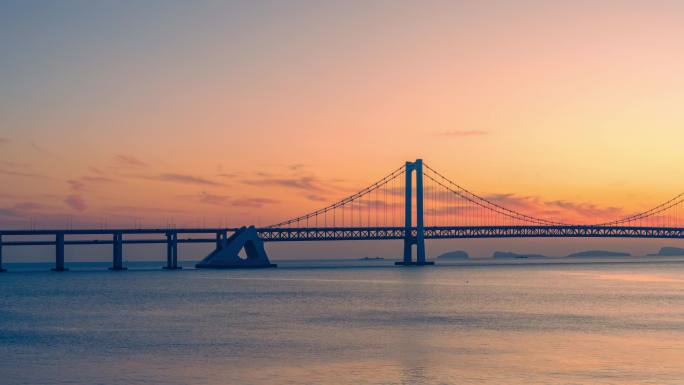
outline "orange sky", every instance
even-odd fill
[[[8,53],[0,59],[0,227],[22,227],[126,225],[218,225],[267,224],[320,207],[374,181],[408,160],[420,157],[453,180],[483,195],[506,194],[537,202],[565,201],[584,208],[588,218],[648,208],[679,193],[683,179],[684,101],[684,5],[670,1],[573,2],[568,4],[528,1],[520,2],[479,2],[468,5],[441,2],[305,3],[194,3],[0,4],[0,43]]]

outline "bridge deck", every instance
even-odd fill
[[[442,226],[424,227],[424,239],[505,238],[530,238],[534,237],[547,238],[561,237],[588,238],[684,238],[684,228],[670,227],[587,226]],[[405,239],[407,230],[403,227],[378,227],[376,228],[279,228],[259,229],[259,235],[265,241],[272,242],[295,241],[363,240]],[[409,230],[412,237],[416,236],[418,230],[414,227]]]
[[[674,227],[592,226],[433,226],[424,228],[424,239],[511,238],[684,238],[684,228]],[[102,245],[113,244],[113,239],[84,239],[80,236],[96,237],[119,234],[132,236],[139,235],[185,235],[186,237],[177,239],[176,243],[216,243],[216,238],[207,236],[235,232],[236,228],[183,228],[181,229],[143,229],[77,230],[73,229],[67,230],[0,230],[0,236],[5,236],[0,244],[4,246],[44,246],[57,244],[55,239],[43,240],[35,237],[62,235],[70,237],[64,240],[64,245]],[[407,230],[403,227],[354,227],[340,228],[261,228],[257,230],[260,237],[266,242],[331,241],[354,240],[401,240],[406,238]],[[130,237],[121,241],[125,244],[157,244],[168,243],[166,238],[136,238]],[[413,227],[408,230],[409,237],[416,237],[417,228]],[[9,235],[33,239],[8,240]],[[188,235],[206,235],[203,237],[188,237]]]

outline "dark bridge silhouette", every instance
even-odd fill
[[[625,238],[684,238],[684,229],[680,216],[684,193],[651,209],[611,221],[583,224],[566,223],[560,220],[536,217],[511,209],[463,188],[418,159],[402,166],[359,192],[318,210],[262,228],[195,228],[82,230],[0,230],[0,271],[2,267],[2,246],[51,245],[55,247],[55,271],[64,271],[64,245],[111,244],[113,249],[112,271],[125,269],[123,262],[123,244],[167,244],[166,269],[177,269],[177,244],[182,243],[216,243],[216,249],[211,255],[214,265],[206,259],[197,267],[260,267],[271,266],[261,243],[272,242],[354,240],[404,240],[402,265],[426,265],[425,239],[468,238],[528,238],[532,237]],[[246,245],[249,256],[244,260],[237,257],[237,252]],[[135,234],[150,235],[150,238],[125,238]],[[107,239],[83,239],[83,236],[103,237]],[[46,240],[35,240],[36,237],[50,237]],[[30,236],[31,240],[16,238]]]

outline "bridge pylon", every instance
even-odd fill
[[[404,247],[403,260],[399,262],[395,262],[396,265],[411,266],[433,265],[435,262],[426,261],[425,254],[424,229],[423,202],[423,164],[422,159],[418,159],[413,162],[407,161],[405,167],[405,212]],[[415,172],[416,218],[415,232],[413,225],[413,180]],[[416,245],[416,260],[413,262],[413,245]]]

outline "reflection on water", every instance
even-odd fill
[[[256,271],[130,271],[122,273],[94,271],[57,274],[45,272],[10,273],[0,276],[0,371],[5,384],[97,384],[464,384],[681,384],[684,373],[681,363],[684,350],[684,264],[675,263],[629,264],[441,267],[427,268],[369,268],[359,267],[291,268]]]
[[[676,278],[669,276],[652,274],[636,273],[567,273],[580,277],[585,277],[594,279],[638,282],[673,283],[684,283],[684,279]]]

